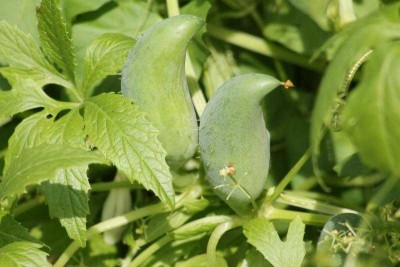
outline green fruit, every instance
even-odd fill
[[[173,167],[178,167],[194,155],[198,142],[198,127],[196,115],[189,92],[185,74],[185,57],[188,44],[195,34],[204,24],[203,19],[190,15],[182,15],[166,19],[149,28],[138,40],[136,44],[129,54],[122,72],[122,94],[127,97],[133,99],[134,103],[146,112],[148,118],[160,132],[159,139],[168,154],[166,160]]]
[[[262,98],[282,83],[276,79],[267,75],[257,74],[248,74],[235,77],[220,87],[207,104],[200,121],[200,140],[201,153],[208,179],[216,194],[220,197],[233,209],[239,214],[244,214],[250,211],[249,204],[259,196],[264,188],[269,170],[270,150],[270,137],[266,128],[260,103]]]

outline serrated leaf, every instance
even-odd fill
[[[88,135],[89,142],[100,150],[108,160],[112,161],[115,166],[121,171],[125,173],[130,181],[137,181],[142,184],[145,188],[151,190],[164,202],[172,207],[174,204],[174,193],[172,185],[172,176],[165,161],[166,152],[161,145],[157,138],[158,132],[146,118],[144,113],[142,112],[127,99],[120,95],[110,93],[101,95],[88,99],[85,104],[85,114],[84,119],[85,125],[85,129]]]
[[[42,144],[32,148],[27,148],[22,151],[18,158],[13,159],[0,184],[0,200],[12,194],[24,193],[26,185],[37,184],[46,180],[55,179],[56,173],[61,169],[77,167],[85,167],[89,164],[94,163],[105,163],[105,161],[99,154],[79,148],[72,147],[68,145],[54,144]]]
[[[42,246],[36,243],[24,242],[14,242],[0,248],[0,266],[7,266],[30,267],[44,267],[51,266],[46,257],[48,254],[40,250]]]
[[[6,21],[0,21],[0,40],[2,40],[0,43],[0,62],[4,64],[8,64],[12,66],[20,67],[29,69],[29,68],[37,66],[41,68],[52,68],[43,56],[39,48],[31,36],[20,31],[17,27],[9,25]]]
[[[104,34],[91,43],[87,51],[84,61],[84,78],[82,88],[87,96],[92,95],[93,87],[99,83],[103,79],[109,75],[117,74],[122,68],[128,53],[135,43],[135,39],[119,34]]]
[[[88,167],[58,170],[55,178],[41,184],[41,188],[45,195],[50,212],[50,216],[58,218],[70,237],[78,242],[79,245],[84,246],[86,241],[86,217],[89,213],[88,201],[88,197],[87,193],[90,188],[86,171]],[[41,112],[33,115],[25,119],[18,125],[9,141],[9,148],[6,155],[5,161],[6,163],[4,171],[8,169],[10,162],[14,159],[19,157],[24,148],[36,146],[45,142],[50,143],[65,144],[69,144],[76,147],[85,147],[83,127],[83,119],[80,115],[78,110],[72,110],[59,119],[51,118],[46,117],[47,112]]]
[[[45,194],[48,205],[51,218],[58,218],[61,224],[66,230],[69,236],[77,242],[81,246],[85,246],[86,242],[86,216],[89,214],[88,197],[87,191],[91,188],[86,174],[87,170],[87,166],[82,168],[78,168],[64,169],[57,172],[56,177],[41,184],[41,187]]]
[[[11,215],[7,215],[3,217],[2,216],[0,223],[0,247],[4,246],[11,243],[19,241],[24,241],[35,242],[40,244],[39,241],[29,234],[27,229],[23,227],[10,216]]]
[[[40,112],[30,116],[22,121],[15,129],[13,134],[8,141],[9,145],[8,149],[5,155],[5,165],[2,173],[6,173],[12,161],[17,159],[23,150],[23,149],[28,147],[32,147],[39,144],[43,142],[42,134],[46,131],[48,120],[46,117],[47,112]]]
[[[58,84],[68,87],[70,87],[70,83],[63,78],[57,71],[44,57],[40,49],[31,36],[24,33],[14,26],[9,25],[6,21],[0,21],[0,43],[0,63],[8,65],[21,71],[27,70],[29,74],[33,68],[35,72],[39,72],[46,77],[53,77],[52,82]]]
[[[39,87],[43,87],[44,85],[51,84],[56,84],[60,85],[64,87],[69,87],[72,85],[64,79],[53,73],[49,72],[44,72],[40,69],[26,69],[15,67],[4,67],[0,69],[0,74],[6,78],[10,84],[10,85],[14,85],[18,83],[22,80],[24,81],[29,80],[33,80]]]
[[[42,0],[40,6],[37,10],[38,26],[39,36],[46,54],[49,59],[60,67],[65,73],[73,84],[75,80],[74,72],[75,68],[75,57],[72,44],[72,41],[68,33],[65,21],[63,20],[61,12],[58,8],[55,0]]]
[[[385,173],[389,173],[396,176],[400,175],[400,149],[397,145],[400,141],[400,110],[398,105],[400,98],[400,80],[398,74],[400,70],[400,46],[397,42],[380,44],[370,58],[370,61],[366,63],[365,72],[360,82],[355,90],[351,93],[343,115],[344,117],[344,128],[351,140],[358,149],[360,157],[367,165],[378,169]]]
[[[10,117],[18,113],[31,109],[41,107],[46,107],[48,108],[57,107],[56,102],[46,95],[38,85],[31,80],[27,80],[22,82],[18,82],[10,91],[0,91],[0,120],[6,118]]]
[[[250,221],[244,225],[244,233],[249,243],[256,247],[273,266],[278,267],[293,267],[300,266],[306,253],[305,248],[305,243],[303,241],[305,226],[298,215],[290,224],[285,242],[281,241],[277,232],[273,224],[264,218],[257,218]]]

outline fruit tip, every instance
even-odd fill
[[[288,89],[294,87],[294,84],[289,80],[288,80],[284,82],[281,82],[281,85],[286,89]]]

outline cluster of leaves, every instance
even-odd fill
[[[361,1],[332,0],[312,1],[303,0],[235,1],[107,0],[92,1],[56,0],[18,0],[1,2],[0,17],[0,166],[2,172],[0,187],[0,266],[47,266],[51,263],[96,266],[208,266],[212,264],[224,266],[311,266],[318,262],[321,266],[365,264],[390,266],[400,263],[400,229],[399,178],[400,142],[398,102],[400,98],[399,61],[400,5],[377,0]],[[138,35],[167,16],[178,12],[196,15],[207,21],[207,26],[189,46],[187,68],[188,82],[199,116],[206,102],[221,84],[238,74],[251,72],[264,73],[295,82],[297,89],[289,92],[276,91],[264,100],[266,125],[271,134],[272,167],[257,218],[239,218],[215,195],[205,181],[200,159],[194,158],[180,172],[171,172],[165,161],[166,153],[157,138],[158,131],[139,108],[120,94],[120,71]],[[128,224],[112,238],[104,238],[99,234]],[[110,219],[103,210],[120,206]],[[279,236],[286,236],[284,243]]]

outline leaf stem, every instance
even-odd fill
[[[240,226],[243,225],[244,220],[238,217],[235,217],[228,221],[220,224],[216,227],[210,236],[207,246],[207,254],[208,262],[209,266],[214,267],[218,267],[217,258],[217,253],[216,255],[217,247],[218,243],[221,238],[223,234],[230,230]]]
[[[351,209],[343,208],[339,207],[322,202],[314,199],[305,197],[300,195],[298,195],[294,192],[282,192],[277,200],[278,203],[280,203],[300,208],[313,211],[331,215],[336,215],[342,213],[359,213]]]
[[[291,221],[297,217],[295,216],[300,216],[301,219],[305,224],[319,226],[323,226],[332,216],[318,214],[312,213],[301,212],[279,209],[277,209],[271,206],[264,214],[260,214],[259,213],[260,217],[264,217],[269,220],[287,220]]]
[[[161,238],[148,247],[148,248],[136,257],[128,266],[129,267],[135,267],[139,266],[154,253],[159,250],[159,249],[173,240],[172,236],[168,235],[165,235],[165,236]]]
[[[398,176],[391,176],[384,182],[382,186],[379,190],[369,202],[366,209],[367,211],[371,211],[382,205],[387,195],[393,190],[397,190],[396,187],[398,184],[400,180]]]
[[[87,234],[87,240],[90,240],[94,235],[116,228],[137,220],[151,215],[155,215],[169,210],[168,205],[161,203],[157,203],[159,204],[152,205],[139,209],[131,211],[123,215],[119,216],[113,218],[99,223],[95,225],[88,229]],[[79,247],[78,243],[74,240],[63,253],[54,265],[54,267],[64,266],[69,260]]]
[[[207,33],[213,37],[220,40],[240,47],[266,56],[284,61],[293,64],[301,66],[319,72],[323,70],[323,65],[318,62],[310,63],[308,58],[291,51],[278,45],[268,41],[262,38],[242,32],[229,29],[211,24],[207,24]]]
[[[122,188],[139,189],[143,189],[143,186],[140,185],[136,183],[133,183],[129,181],[112,181],[110,182],[103,182],[95,183],[91,184],[91,191],[94,192],[99,192],[108,191],[114,189]]]
[[[298,161],[287,174],[283,179],[276,187],[271,197],[268,198],[264,205],[265,206],[269,206],[273,201],[279,197],[279,196],[290,182],[291,182],[295,174],[298,173],[310,157],[310,149],[308,149],[302,156]]]
[[[200,88],[196,79],[196,77],[193,64],[191,59],[189,53],[186,53],[185,69],[187,77],[188,86],[191,94],[194,106],[199,117],[201,117],[206,105],[206,100],[202,90]]]
[[[180,14],[179,9],[179,2],[176,0],[166,0],[167,8],[168,17],[176,16]]]
[[[135,210],[129,212],[123,215],[119,216],[113,218],[99,223],[95,225],[88,229],[87,234],[87,240],[90,240],[94,235],[99,234],[104,232],[127,224],[142,218],[170,211],[169,205],[162,203],[152,205],[148,206]],[[194,185],[187,188],[181,195],[177,196],[175,202],[176,202],[175,209],[180,208],[183,204],[186,198],[193,199],[198,197],[202,194],[201,186],[197,185]],[[54,265],[54,267],[60,267],[65,265],[76,251],[80,248],[76,241],[73,241],[63,253]]]
[[[206,232],[213,230],[216,226],[232,220],[238,217],[219,215],[210,216],[199,219],[186,224],[176,229],[169,235],[167,235],[157,241],[157,242],[150,246],[145,250],[137,257],[130,263],[129,267],[136,266],[140,266],[150,255],[154,253],[163,246],[174,240],[187,240],[192,238],[195,236],[200,235]]]
[[[13,214],[14,216],[18,216],[25,212],[42,204],[45,202],[45,197],[44,195],[40,195],[19,205],[14,209]]]

